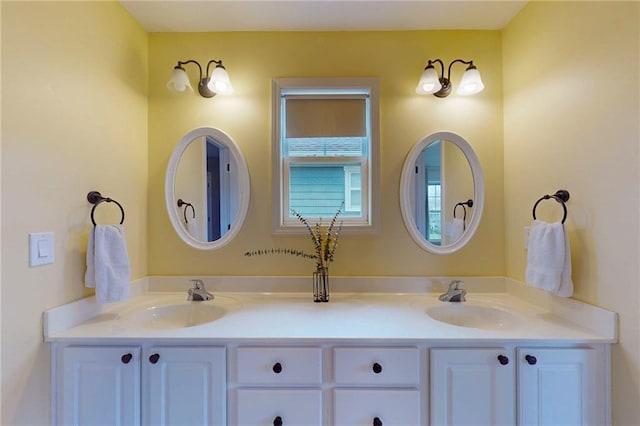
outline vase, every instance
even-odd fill
[[[313,274],[313,288],[314,302],[329,302],[329,278],[328,267],[317,266],[316,270]]]

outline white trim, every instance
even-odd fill
[[[361,201],[359,207],[353,207],[352,192],[355,191],[360,191],[361,196],[359,200],[366,199],[365,194],[366,183],[362,172],[363,169],[361,164],[359,169],[357,165],[352,165],[348,166],[344,166],[345,194],[345,205],[344,207],[345,211],[361,211],[365,207]],[[359,187],[354,188],[353,184],[354,180],[353,175],[356,173],[360,173]]]
[[[272,234],[301,234],[307,232],[303,224],[287,222],[283,209],[288,203],[284,186],[288,180],[284,165],[284,160],[281,154],[282,100],[284,96],[290,96],[287,91],[308,89],[311,94],[318,89],[335,89],[337,97],[346,92],[369,93],[369,137],[370,143],[368,156],[369,162],[362,163],[369,168],[368,176],[363,175],[363,190],[368,192],[368,203],[363,202],[363,220],[355,221],[345,218],[343,232],[345,234],[363,233],[369,234],[378,232],[380,220],[379,177],[380,128],[379,113],[379,84],[378,79],[372,78],[280,78],[272,80],[272,230]],[[354,158],[350,157],[346,162],[353,162]]]
[[[414,146],[407,156],[402,170],[400,186],[400,194],[401,210],[406,228],[416,244],[423,249],[433,254],[451,254],[463,247],[469,242],[478,228],[484,205],[484,179],[478,158],[470,144],[458,134],[446,131],[442,131],[425,136]],[[413,185],[415,162],[422,151],[430,144],[440,140],[445,140],[455,144],[462,151],[469,163],[474,183],[473,211],[469,224],[461,237],[451,244],[438,246],[427,241],[417,228],[415,224],[413,202]]]

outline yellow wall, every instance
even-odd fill
[[[0,423],[4,425],[41,425],[49,423],[50,375],[48,345],[42,343],[42,311],[92,294],[83,287],[87,236],[90,228],[90,206],[85,199],[89,190],[97,190],[119,201],[126,209],[126,229],[133,279],[147,276],[147,34],[119,4],[99,2],[3,2],[2,7],[2,314],[2,417]],[[55,232],[55,264],[32,268],[28,266],[28,233],[44,231]],[[108,222],[120,213],[114,206],[101,206],[99,221]]]
[[[283,237],[271,235],[271,79],[278,77],[378,77],[380,82],[381,126],[381,231],[375,236],[343,235],[332,269],[333,275],[502,275],[504,270],[503,231],[502,84],[501,37],[499,31],[418,31],[414,32],[196,33],[150,33],[149,68],[149,212],[149,270],[152,275],[290,275],[311,274],[314,265],[302,259],[270,256],[246,258],[243,253],[252,249],[275,247],[309,248],[308,236]],[[467,138],[477,152],[485,173],[487,189],[485,215],[475,239],[457,254],[449,256],[431,255],[417,247],[405,229],[399,207],[399,184],[402,165],[410,148],[428,133],[450,129]],[[251,177],[251,200],[247,219],[237,238],[221,250],[206,252],[194,250],[177,238],[165,212],[163,191],[165,168],[174,146],[187,131],[200,126],[219,127],[235,139],[247,161]],[[431,96],[421,98],[415,94],[415,86],[428,58],[437,57],[449,62],[456,58],[473,59],[482,73],[487,89],[478,96],[465,98],[453,95],[444,100]],[[233,96],[204,99],[197,95],[183,96],[168,92],[165,86],[171,71],[178,60],[195,59],[201,62],[222,58],[236,88]],[[456,85],[465,67],[454,68],[453,80]],[[193,85],[196,81],[196,67],[186,66]]]
[[[620,344],[613,349],[613,412],[615,425],[640,425],[640,411],[637,405],[640,400],[640,316],[639,227],[639,118],[640,8],[638,2],[535,2],[525,7],[503,32],[504,83],[505,214],[507,276],[523,281],[527,253],[522,247],[523,227],[531,223],[531,207],[538,197],[561,188],[570,191],[569,216],[566,223],[571,241],[575,298],[616,311],[620,316]],[[547,200],[542,218],[557,217],[562,208]]]

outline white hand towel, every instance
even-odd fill
[[[186,227],[188,232],[192,237],[196,239],[200,239],[198,227],[197,223],[195,218],[192,218],[187,222]]]
[[[536,219],[530,229],[528,247],[528,261],[525,274],[525,278],[528,283],[544,290],[563,297],[570,297],[573,293],[573,285],[571,277],[571,259],[569,242],[564,225],[560,222],[554,223],[547,223]]]
[[[449,229],[449,243],[453,243],[457,241],[462,235],[464,231],[464,223],[463,219],[458,218],[454,218],[451,223]]]
[[[96,287],[96,298],[98,303],[120,302],[128,299],[130,294],[130,267],[123,225],[95,225],[90,234],[87,250],[87,269],[85,275],[85,287]]]

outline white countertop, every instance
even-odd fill
[[[88,312],[95,303],[90,298],[44,312],[44,337],[47,342],[66,341],[120,342],[130,340],[197,342],[205,341],[276,340],[306,341],[331,340],[378,340],[402,342],[422,341],[429,342],[471,342],[476,341],[550,343],[612,343],[616,341],[616,313],[572,300],[567,300],[567,311],[559,313],[557,307],[551,310],[528,303],[513,294],[506,292],[468,294],[465,306],[489,306],[508,313],[508,321],[482,328],[457,326],[435,320],[426,313],[429,307],[459,303],[438,301],[437,293],[332,293],[329,303],[313,303],[310,293],[294,292],[261,293],[249,292],[214,292],[216,297],[213,301],[199,302],[186,302],[186,292],[147,292],[126,302],[102,307],[94,316]],[[135,313],[154,306],[185,303],[214,305],[224,310],[224,316],[211,322],[200,325],[176,328],[159,328],[142,325],[134,319]]]

